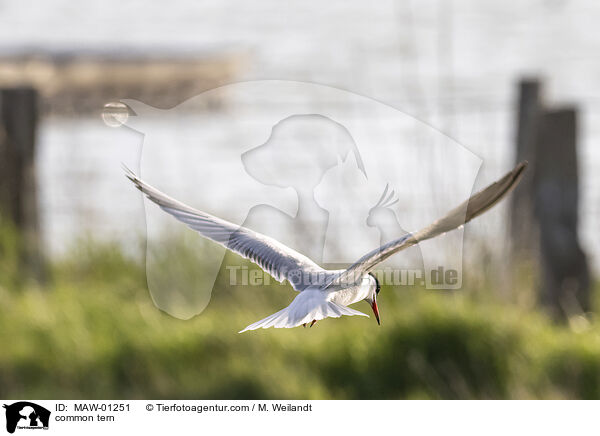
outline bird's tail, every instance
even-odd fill
[[[325,298],[326,294],[318,290],[305,290],[296,297],[288,307],[246,327],[240,333],[250,330],[255,330],[261,328],[291,328],[296,327],[314,320],[321,320],[328,317],[337,318],[343,315],[351,316],[356,315],[369,317],[366,314],[342,305],[329,301]]]

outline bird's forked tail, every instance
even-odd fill
[[[351,316],[356,315],[369,317],[366,314],[342,305],[340,305],[326,299],[327,294],[320,290],[307,289],[299,294],[292,302],[289,306],[259,321],[248,326],[239,332],[240,333],[250,330],[273,327],[276,328],[291,328],[299,326],[303,324],[310,323],[314,320],[318,321],[328,317],[337,318],[343,315]]]

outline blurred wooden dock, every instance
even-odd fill
[[[110,101],[126,98],[139,100],[149,105],[165,109],[172,107],[202,92],[233,81],[248,61],[244,53],[229,51],[211,51],[157,50],[150,54],[124,49],[119,51],[45,52],[23,50],[18,52],[0,55],[0,88],[20,86],[33,86],[40,93],[42,114],[65,115],[88,113],[93,114],[100,113],[104,104]],[[222,104],[223,96],[209,103],[210,106]]]

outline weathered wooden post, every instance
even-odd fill
[[[540,300],[556,318],[563,318],[578,312],[589,310],[589,272],[586,257],[578,242],[578,206],[577,129],[577,114],[574,108],[553,109],[545,107],[541,97],[541,83],[536,80],[525,80],[520,83],[518,124],[516,140],[516,161],[529,160],[529,168],[520,185],[515,190],[511,205],[511,236],[515,271],[524,266],[532,270],[540,288]]]
[[[578,241],[578,197],[577,132],[577,113],[575,107],[558,109],[546,110],[540,119],[538,136],[536,142],[536,163],[533,174],[533,180],[535,200],[535,215],[539,225],[541,277],[541,301],[547,305],[554,316],[563,317],[590,309],[589,285],[590,281],[587,259]]]
[[[513,255],[515,265],[531,268],[535,262],[538,246],[537,226],[534,215],[533,169],[536,163],[535,145],[537,138],[539,121],[543,110],[542,103],[542,88],[540,82],[534,79],[527,79],[520,82],[519,89],[518,115],[516,141],[516,155],[515,164],[527,160],[529,164],[529,170],[525,172],[519,185],[515,190],[511,198],[510,221],[510,229]]]
[[[35,89],[28,87],[19,87],[0,90],[0,224],[7,221],[20,232],[22,244],[21,263],[25,272],[41,280],[44,276],[44,271],[41,252],[35,172],[34,164],[36,136],[36,129],[38,117],[38,95]]]

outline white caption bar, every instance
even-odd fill
[[[595,416],[599,404],[595,401],[329,401],[165,401],[161,400],[137,401],[77,401],[3,400],[5,406],[0,433],[7,431],[19,436],[40,435],[36,430],[43,430],[43,435],[79,435],[134,434],[161,434],[178,433],[259,435],[283,433],[289,435],[326,434],[397,435],[402,434],[487,435],[530,434],[561,435],[587,432],[597,428]]]

